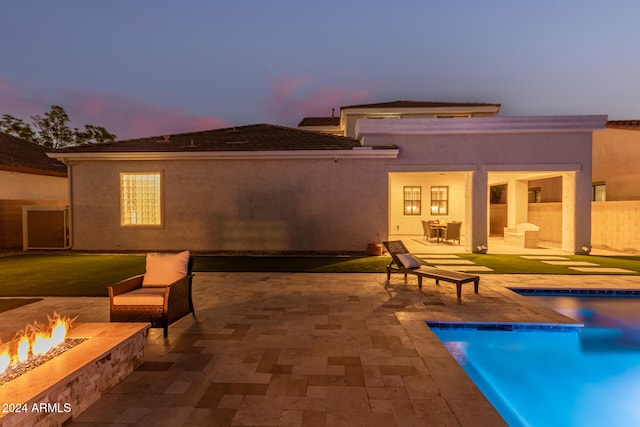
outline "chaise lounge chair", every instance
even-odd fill
[[[145,274],[135,276],[108,287],[110,302],[110,322],[150,322],[153,328],[164,328],[164,337],[168,337],[168,326],[191,312],[195,316],[192,299],[192,276],[193,259],[188,251],[184,251],[177,254],[167,254],[151,253],[147,254]]]
[[[473,282],[475,293],[478,293],[480,276],[465,273],[425,266],[420,264],[410,253],[402,241],[388,241],[383,243],[388,252],[391,256],[392,260],[386,268],[387,272],[387,280],[390,280],[391,272],[404,273],[406,279],[408,274],[416,275],[418,279],[418,287],[422,289],[422,277],[434,278],[437,285],[440,280],[456,284],[457,290],[457,297],[461,300],[461,289],[463,284]]]

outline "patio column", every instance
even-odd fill
[[[471,173],[470,184],[470,192],[471,196],[470,209],[467,209],[467,223],[472,225],[466,229],[468,238],[466,239],[465,250],[476,253],[482,253],[486,252],[488,244],[488,232],[489,222],[488,207],[489,209],[488,174],[484,171],[476,171]]]
[[[576,254],[588,253],[591,246],[591,175],[590,170],[586,171],[564,173],[562,176],[562,189],[563,193],[562,202],[562,250],[568,252]]]
[[[528,222],[528,181],[512,179],[508,181],[507,191],[508,227],[514,227],[518,224],[525,222]]]

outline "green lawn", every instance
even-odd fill
[[[486,266],[494,270],[492,274],[570,274],[574,275],[585,274],[604,274],[602,273],[586,273],[571,269],[566,266],[562,266],[547,264],[539,260],[532,260],[523,258],[518,255],[476,254],[458,254],[461,258],[472,261],[477,264]],[[596,264],[600,267],[611,268],[618,268],[633,271],[625,274],[636,274],[640,273],[640,257],[636,256],[601,256],[579,255],[561,255],[572,261],[581,261]],[[608,273],[611,274],[621,274],[619,273]]]
[[[145,269],[145,255],[112,255],[22,254],[20,255],[0,257],[0,297],[19,296],[106,296],[108,286],[126,278],[143,273]],[[194,272],[214,272],[218,271],[239,272],[334,272],[340,273],[363,272],[384,272],[389,259],[385,257],[258,257],[236,256],[195,256]]]
[[[137,274],[143,273],[145,268],[145,257],[136,255],[58,255],[27,254],[20,255],[0,257],[0,296],[107,296],[106,286]]]
[[[11,256],[0,257],[0,297],[61,296],[107,296],[107,286],[121,280],[144,272],[145,260],[144,255],[22,254]],[[237,256],[195,256],[194,272],[301,272],[324,273],[383,273],[390,259],[386,257],[303,257],[299,256],[259,257]],[[491,274],[588,274],[569,269],[565,266],[554,266],[535,260],[528,260],[516,255],[500,255],[458,254],[462,258],[486,266],[494,270]],[[567,256],[570,260],[592,262],[602,267],[623,268],[636,274],[640,274],[640,257],[632,256],[601,257],[597,256]]]

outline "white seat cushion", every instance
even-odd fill
[[[143,280],[142,287],[160,287],[169,285],[186,276],[188,271],[188,264],[190,255],[190,251],[185,251],[175,254],[151,253],[147,254],[146,261],[146,271]]]
[[[144,287],[115,296],[113,300],[113,305],[158,305],[162,306],[164,303],[164,299],[165,287]]]

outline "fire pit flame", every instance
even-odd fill
[[[0,351],[0,375],[5,372],[13,366],[23,363],[28,359],[30,355],[37,356],[45,354],[65,341],[67,333],[71,328],[72,323],[76,318],[72,318],[61,316],[54,312],[52,316],[47,316],[49,323],[46,327],[36,322],[30,324],[16,334],[16,339],[2,346],[3,347]]]

